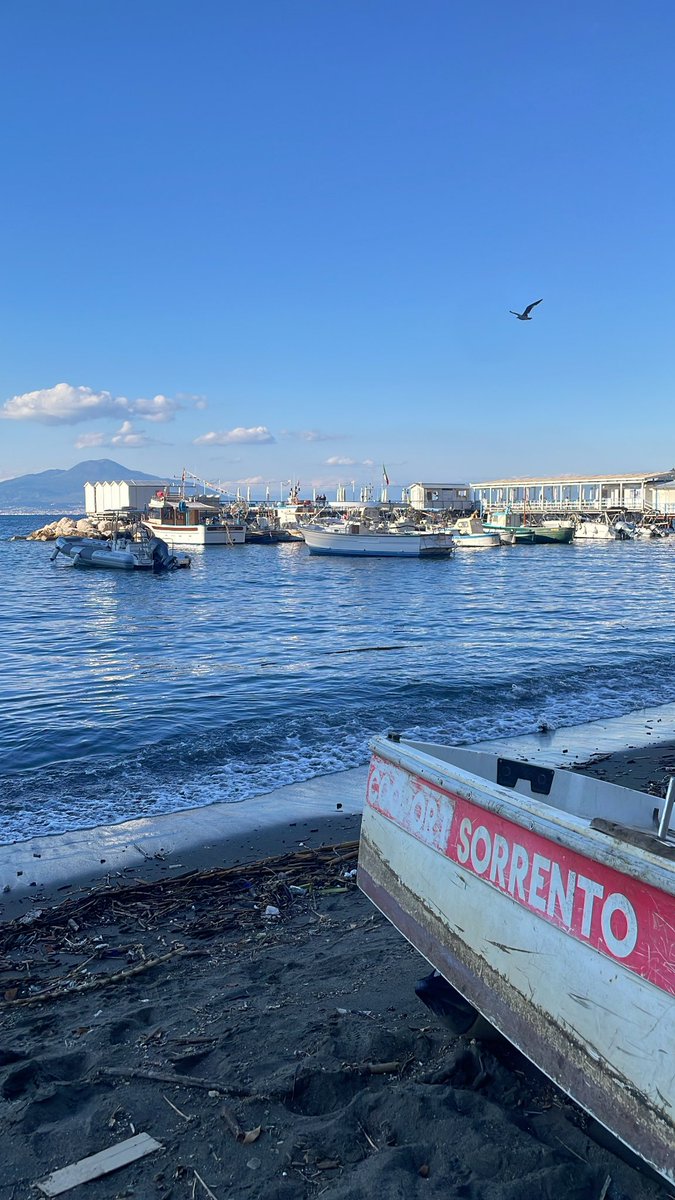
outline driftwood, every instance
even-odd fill
[[[48,1001],[98,989],[138,975],[154,967],[162,964],[178,956],[187,956],[195,953],[180,946],[164,955],[152,958],[118,972],[107,975],[102,975],[70,986],[63,986],[50,989],[32,995],[0,1001],[0,1008],[12,1006],[23,1006]]]
[[[178,1074],[151,1069],[115,1067],[102,1067],[97,1074],[101,1077],[113,1079],[126,1078],[143,1079],[151,1081],[171,1084],[182,1087],[214,1091],[227,1095],[238,1097],[251,1098],[251,1094],[247,1089],[230,1087],[217,1082],[198,1077]]]

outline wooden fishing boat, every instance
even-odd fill
[[[394,525],[380,527],[363,520],[350,520],[331,523],[302,525],[302,532],[310,553],[336,556],[405,557],[448,557],[454,552],[454,540],[449,534],[399,528]]]
[[[587,1111],[671,1183],[675,1183],[675,838],[671,823],[674,781],[665,800],[567,771],[470,750],[408,741],[392,735],[373,740],[360,847],[358,882],[364,893],[469,1003]]]
[[[499,532],[489,530],[476,515],[459,518],[451,528],[452,533],[456,546],[463,549],[483,549],[499,547],[501,543]]]

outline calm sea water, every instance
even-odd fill
[[[456,554],[452,560],[329,559],[310,556],[303,544],[214,548],[194,554],[192,568],[166,577],[73,569],[62,560],[50,563],[51,545],[7,540],[44,524],[42,517],[0,517],[0,615],[2,639],[0,773],[0,842],[219,801],[237,801],[285,784],[365,763],[369,735],[392,728],[457,742],[534,730],[542,719],[556,726],[625,713],[640,707],[675,700],[675,536],[658,542],[519,547]]]

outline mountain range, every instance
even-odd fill
[[[107,458],[83,461],[66,470],[53,469],[31,474],[27,474],[0,481],[0,513],[46,513],[75,514],[84,512],[84,483],[104,480],[115,481],[126,479],[154,481],[155,476],[127,467]]]

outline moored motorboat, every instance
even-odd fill
[[[446,557],[452,554],[454,547],[452,535],[444,533],[436,533],[391,527],[385,528],[373,527],[362,520],[346,520],[333,523],[305,525],[301,527],[303,536],[311,554],[344,556],[399,557]]]
[[[459,518],[451,528],[452,535],[458,549],[482,549],[498,547],[502,544],[499,532],[488,530],[476,515],[469,517]]]
[[[242,521],[225,513],[216,495],[191,495],[182,488],[174,489],[166,487],[158,490],[149,502],[147,515],[143,521],[152,532],[172,546],[228,546],[243,545],[245,541],[245,526]]]
[[[546,544],[559,543],[566,544],[572,541],[575,531],[575,522],[570,518],[552,518],[544,519],[539,523],[529,522],[508,508],[487,514],[483,521],[486,529],[499,532],[503,540],[505,534],[510,533],[516,544]]]
[[[675,784],[666,800],[566,771],[471,750],[407,741],[394,736],[373,740],[360,845],[358,883],[367,896],[465,999],[565,1091],[672,1184],[675,1180],[675,1073],[675,838],[670,818]]]
[[[108,539],[98,539],[82,537],[58,537],[50,561],[61,555],[69,561],[72,566],[84,568],[99,568],[111,570],[146,570],[157,574],[191,566],[189,555],[172,553],[165,541],[150,534],[143,526],[116,533]]]
[[[570,519],[554,519],[543,519],[541,524],[534,526],[534,544],[568,544],[573,540],[575,533],[575,522]]]
[[[579,520],[574,533],[574,540],[579,541],[594,540],[592,541],[627,540],[628,535],[621,525],[617,526],[606,517],[599,520],[588,519],[584,518]]]
[[[484,528],[489,531],[498,533],[503,544],[533,544],[535,540],[535,533],[533,524],[524,524],[519,516],[509,508],[486,513],[483,518]]]

